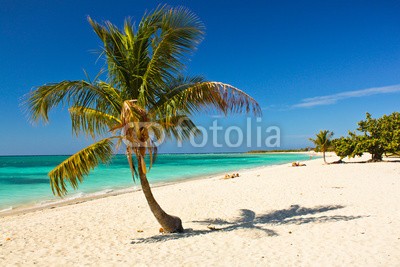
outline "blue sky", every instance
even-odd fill
[[[184,1],[63,1],[51,0],[45,1],[1,0],[0,7],[0,155],[37,154],[72,154],[91,142],[87,138],[78,139],[72,136],[70,122],[66,109],[58,109],[51,113],[51,124],[33,126],[29,124],[19,105],[21,97],[35,86],[67,79],[71,80],[84,79],[83,68],[94,76],[101,67],[101,63],[96,63],[97,56],[93,51],[99,49],[100,43],[86,19],[88,15],[99,21],[108,20],[122,26],[123,19],[128,16],[138,21],[146,9],[153,9],[160,3],[186,6],[198,15],[206,26],[206,37],[188,66],[187,74],[200,74],[211,80],[229,83],[245,91],[255,98],[263,108],[262,128],[274,125],[281,127],[281,148],[296,148],[310,145],[307,138],[322,129],[334,130],[336,137],[356,128],[356,123],[365,117],[365,112],[370,112],[375,118],[399,110],[400,88],[400,1]],[[171,142],[160,147],[162,152],[246,151],[247,147],[213,149],[209,144],[201,150],[186,146],[178,150],[175,143]],[[244,125],[246,117],[242,115],[220,120],[223,125]],[[203,114],[194,118],[200,125],[209,126],[215,118],[210,114]]]

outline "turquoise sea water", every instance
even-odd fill
[[[160,154],[157,159],[156,163],[148,174],[148,178],[151,184],[166,182],[172,182],[197,177],[208,176],[221,173],[235,172],[243,169],[307,160],[310,156],[302,154]],[[49,184],[47,173],[68,156],[0,156],[0,211],[5,210],[27,204],[37,204],[60,199],[53,196]],[[94,170],[90,174],[80,186],[78,190],[70,190],[68,197],[77,197],[96,192],[137,187],[138,183],[134,184],[132,178],[128,164],[124,155],[116,155],[109,165],[101,165]]]

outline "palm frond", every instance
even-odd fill
[[[137,177],[138,173],[136,167],[135,168],[135,163],[133,159],[133,157],[132,148],[129,146],[127,146],[126,154],[128,162],[131,172],[133,181],[135,182],[135,177]]]
[[[95,32],[103,42],[104,48],[103,52],[106,57],[108,68],[108,75],[110,79],[114,86],[125,88],[129,88],[131,79],[130,74],[130,62],[127,57],[127,52],[125,39],[125,35],[114,25],[108,21],[106,21],[104,26],[100,24],[88,17],[88,20]]]
[[[113,144],[111,138],[106,138],[85,148],[71,156],[60,164],[48,174],[50,178],[50,184],[54,195],[63,196],[68,192],[67,187],[67,181],[73,189],[77,189],[79,184],[90,171],[100,163],[106,163],[113,157]]]
[[[163,129],[166,136],[170,138],[173,137],[177,140],[181,141],[188,140],[191,136],[195,136],[201,133],[195,124],[188,116],[184,115],[178,115],[176,116],[171,116],[162,118],[157,120],[157,122]],[[161,137],[156,137],[159,138]]]
[[[157,85],[161,87],[165,85],[165,81],[170,80],[182,71],[185,61],[192,52],[196,50],[198,44],[202,41],[204,33],[204,26],[198,17],[184,7],[170,9],[164,13],[160,23],[162,31],[152,39],[152,52],[149,63],[147,65],[146,71],[143,76],[143,85],[147,89],[142,91],[143,95],[139,95],[138,99],[140,104],[146,104],[145,100],[148,84]]]
[[[151,146],[148,148],[149,160],[150,158],[149,172],[150,170],[155,162],[156,162],[158,154],[158,147],[154,145],[155,146]]]
[[[63,82],[47,84],[39,87],[25,96],[25,100],[23,104],[26,108],[32,122],[36,122],[40,120],[47,122],[48,120],[48,115],[50,110],[60,104],[67,105],[65,104],[72,105],[88,108],[104,107],[111,108],[115,110],[119,108],[118,103],[114,99],[115,96],[111,95],[109,91],[103,89],[103,87],[84,81],[61,81]]]
[[[192,114],[204,110],[205,108],[216,109],[226,114],[229,113],[239,113],[244,112],[249,113],[251,112],[255,115],[261,115],[261,109],[258,103],[254,99],[244,92],[233,86],[219,82],[198,82],[191,84],[182,84],[165,93],[165,94],[150,111],[156,113],[163,114],[166,116],[173,116],[177,115],[178,111],[184,112],[188,114]]]
[[[109,79],[112,84],[122,89],[122,94],[125,99],[137,99],[139,95],[139,88],[141,87],[144,73],[149,60],[148,50],[151,42],[150,39],[159,28],[160,20],[164,11],[162,8],[156,10],[153,14],[144,17],[140,23],[137,31],[129,18],[124,21],[124,30],[120,30],[114,25],[107,21],[102,25],[88,17],[88,20],[95,32],[100,38],[104,45],[103,52],[107,62]]]
[[[97,135],[102,135],[108,132],[112,129],[121,124],[121,122],[119,118],[92,108],[87,108],[76,106],[69,108],[69,110],[72,123],[72,130],[77,136],[81,133],[86,133],[84,134],[89,135],[93,138]]]

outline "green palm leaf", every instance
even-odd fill
[[[92,107],[97,108],[112,109],[114,110],[120,108],[114,100],[115,95],[113,95],[103,87],[84,81],[61,81],[63,82],[43,85],[24,97],[26,98],[24,104],[27,108],[30,117],[33,122],[39,121],[41,118],[44,122],[48,122],[48,114],[50,110],[60,104],[66,104],[88,108]]]
[[[204,32],[204,26],[195,14],[184,8],[175,8],[164,12],[161,22],[163,29],[160,33],[152,38],[152,51],[151,58],[143,75],[143,86],[147,87],[149,83],[162,87],[166,85],[164,82],[170,80],[180,73],[184,67],[184,62],[189,58],[187,58],[196,48],[203,38]],[[141,103],[146,96],[139,95],[139,103]],[[146,93],[147,89],[140,92]]]
[[[73,189],[77,189],[79,183],[83,181],[84,176],[89,174],[90,171],[100,163],[106,163],[113,157],[113,144],[110,138],[106,138],[83,149],[65,160],[49,173],[50,183],[53,193],[63,197],[67,192],[67,182],[71,185]]]
[[[78,136],[79,133],[85,133],[93,138],[98,135],[102,135],[108,132],[113,128],[121,124],[121,120],[116,117],[100,111],[91,108],[77,107],[71,107],[69,110],[71,118],[72,124],[72,129],[74,133]]]
[[[204,110],[206,108],[219,110],[226,114],[230,112],[235,113],[245,112],[248,113],[252,112],[256,115],[261,115],[261,109],[256,101],[246,93],[228,84],[217,82],[197,82],[195,83],[181,84],[165,93],[165,94],[150,111],[151,112],[162,114],[169,116],[175,116],[179,111],[191,114]]]
[[[179,115],[177,116],[171,116],[162,118],[157,120],[157,124],[162,127],[164,131],[163,133],[169,138],[173,137],[180,141],[189,139],[192,135],[197,136],[200,132],[193,121],[189,117],[185,115]],[[159,140],[163,137],[157,134],[156,139]]]

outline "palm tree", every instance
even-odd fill
[[[181,74],[185,66],[185,62],[203,38],[204,26],[196,16],[185,8],[171,8],[162,6],[142,18],[137,29],[130,19],[126,19],[122,30],[108,21],[102,25],[88,17],[88,21],[103,44],[102,55],[105,60],[107,68],[94,79],[72,81],[66,80],[56,83],[46,84],[37,88],[26,96],[25,105],[32,122],[49,121],[49,111],[60,104],[68,105],[74,134],[84,134],[91,137],[102,139],[76,153],[61,163],[49,173],[51,187],[54,194],[61,197],[68,193],[67,183],[75,190],[93,168],[99,164],[108,162],[122,143],[126,143],[126,155],[134,180],[139,178],[145,197],[154,216],[166,232],[183,232],[182,222],[179,218],[168,214],[160,207],[153,195],[147,179],[147,172],[155,161],[157,153],[156,141],[164,135],[168,138],[173,137],[181,141],[188,138],[198,130],[190,116],[205,109],[214,109],[226,114],[243,112],[261,114],[261,110],[257,102],[244,92],[228,84],[207,81],[200,77],[183,77]],[[145,155],[150,158],[146,166]]]
[[[334,133],[327,130],[322,130],[317,134],[315,139],[309,138],[309,140],[313,142],[315,145],[316,146],[315,149],[316,152],[323,152],[323,157],[325,164],[327,163],[326,160],[325,154],[327,150],[331,147],[331,138],[334,134]]]

